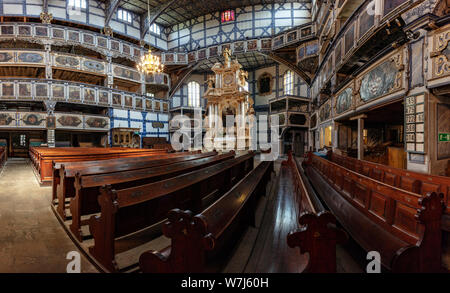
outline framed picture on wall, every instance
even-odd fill
[[[47,116],[47,129],[51,129],[49,130],[55,129],[56,125],[56,117],[54,116]]]

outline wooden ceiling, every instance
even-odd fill
[[[165,27],[186,21],[209,13],[242,7],[256,5],[264,5],[276,3],[286,3],[297,2],[310,3],[312,0],[178,0],[163,13],[159,17],[156,22]],[[147,0],[121,0],[119,6],[138,14],[143,15],[147,15]],[[155,13],[166,3],[171,0],[148,0],[150,7],[150,14]],[[106,2],[110,0],[100,0]]]

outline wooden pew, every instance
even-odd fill
[[[305,164],[308,177],[319,194],[338,220],[357,242],[367,251],[376,251],[380,253],[382,266],[394,272],[442,272],[441,261],[442,242],[441,219],[445,207],[441,196],[433,192],[423,196],[409,192],[375,180],[330,161],[309,153],[308,160]]]
[[[115,261],[115,251],[114,244],[116,238],[147,228],[164,219],[169,211],[174,208],[189,209],[199,213],[203,208],[205,204],[223,194],[253,169],[254,152],[205,168],[168,179],[127,189],[115,190],[109,185],[102,188],[98,201],[101,208],[101,215],[93,216],[89,219],[89,229],[94,238],[94,245],[89,250],[91,255],[109,271],[115,271],[119,269]]]
[[[424,196],[431,192],[435,192],[443,195],[444,202],[447,207],[445,213],[450,216],[450,177],[430,175],[392,167],[344,156],[339,155],[331,151],[328,151],[327,158],[336,163],[346,168],[376,180],[404,190],[409,191]]]
[[[133,157],[157,155],[163,153],[167,153],[167,150],[143,149],[117,148],[91,148],[87,147],[79,148],[53,148],[31,147],[30,150],[30,156],[34,155],[34,165],[39,176],[40,183],[46,184],[51,183],[53,174],[52,170],[53,162],[84,161],[102,160],[126,157]]]
[[[217,272],[220,267],[215,261],[222,260],[238,238],[236,234],[249,224],[254,225],[254,221],[256,205],[259,196],[265,193],[266,184],[270,181],[270,177],[273,170],[273,162],[266,161],[261,163],[229,191],[205,210],[196,216],[190,211],[183,211],[179,209],[171,210],[168,215],[168,220],[163,227],[163,232],[165,236],[171,239],[171,245],[160,252],[154,251],[144,252],[140,257],[139,262],[141,270],[145,273],[184,273]]]
[[[115,189],[123,189],[146,184],[170,178],[186,173],[217,164],[233,158],[234,152],[224,154],[199,158],[192,160],[178,162],[168,165],[152,166],[148,168],[124,170],[118,172],[98,173],[81,175],[77,172],[75,182],[75,197],[71,198],[70,203],[70,209],[72,218],[72,222],[70,228],[73,234],[77,237],[79,241],[83,241],[83,235],[81,230],[81,226],[89,223],[81,221],[81,216],[90,214],[100,212],[100,206],[98,205],[97,198],[100,193],[100,188],[106,184]]]
[[[136,157],[113,159],[97,161],[61,162],[53,162],[52,198],[54,202],[58,198],[64,199],[67,197],[72,197],[75,195],[74,184],[75,174],[80,172],[80,175],[114,172],[125,170],[144,168],[188,160],[211,156],[217,154],[216,152],[202,153],[195,151],[197,152],[183,152],[167,154],[161,154],[157,156],[152,156]]]
[[[0,170],[3,167],[6,162],[7,158],[7,152],[5,147],[0,147]]]
[[[288,151],[288,161],[283,161],[281,168],[289,168],[291,172],[294,185],[294,192],[293,196],[298,205],[297,214],[299,228],[295,231],[291,231],[287,236],[287,240],[288,246],[292,248],[299,247],[301,254],[308,253],[309,257],[306,264],[299,262],[299,266],[306,268],[301,272],[316,273],[336,273],[336,244],[345,243],[348,239],[348,234],[343,230],[336,227],[336,219],[333,214],[326,210],[309,185],[302,170],[291,151]],[[280,171],[280,176],[284,173]],[[304,260],[300,258],[300,262]]]

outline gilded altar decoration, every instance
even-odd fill
[[[251,144],[251,130],[253,126],[253,116],[254,112],[253,105],[253,101],[249,96],[247,79],[249,75],[236,60],[232,60],[231,55],[231,50],[227,47],[222,47],[223,50],[224,64],[217,63],[211,68],[215,75],[208,78],[208,88],[204,95],[207,102],[208,115],[205,121],[205,126],[207,130],[206,139],[210,139],[211,143],[211,147],[218,149],[249,149]]]

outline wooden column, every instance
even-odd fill
[[[363,118],[358,118],[357,122],[358,124],[358,159],[362,160],[364,157],[364,142],[363,138],[364,122]]]

